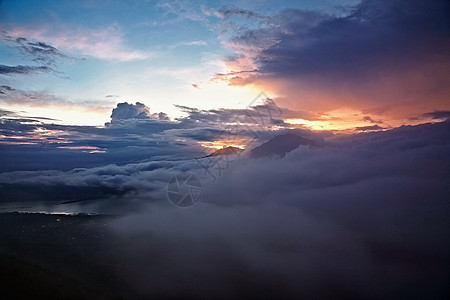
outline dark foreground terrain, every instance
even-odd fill
[[[117,285],[118,279],[112,274],[105,243],[111,235],[108,229],[108,222],[113,218],[108,216],[99,216],[77,215],[78,216],[14,213],[2,213],[0,217],[0,284],[3,296],[8,294],[8,298],[17,298],[21,297],[53,299],[70,298],[119,298],[130,293],[122,284]]]
[[[331,253],[337,252],[337,261],[344,260],[338,270],[323,254],[320,258],[324,265],[313,263],[314,269],[308,269],[308,264],[293,261],[291,275],[286,277],[284,264],[273,266],[260,254],[254,266],[244,262],[236,254],[240,252],[253,258],[259,254],[244,247],[232,249],[218,240],[197,236],[168,241],[151,234],[144,235],[132,234],[125,236],[118,234],[113,225],[120,219],[114,216],[98,215],[66,215],[30,213],[1,213],[0,218],[0,277],[1,299],[143,299],[154,298],[239,299],[253,298],[262,299],[446,299],[448,276],[448,256],[444,254],[433,254],[435,250],[420,252],[402,251],[386,245],[379,245],[371,255],[374,267],[367,267],[356,259],[345,259],[346,254],[330,249]],[[278,259],[289,259],[295,249],[286,241],[279,239],[273,247],[277,248]],[[314,238],[310,236],[306,244],[314,242]],[[358,272],[358,268],[363,268],[363,272]]]

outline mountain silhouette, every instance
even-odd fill
[[[224,147],[215,151],[212,153],[208,155],[204,156],[205,157],[210,157],[222,155],[229,155],[238,154],[245,150],[243,149],[232,146],[227,146],[229,147]]]
[[[286,133],[288,134],[279,135],[266,142],[255,148],[250,151],[250,157],[254,158],[267,157],[284,157],[288,153],[302,145],[316,146],[315,142],[311,140],[296,134],[290,133]]]

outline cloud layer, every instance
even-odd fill
[[[163,203],[150,205],[148,212],[127,216],[117,221],[114,227],[125,247],[117,247],[117,270],[138,293],[149,296],[176,296],[206,297],[214,295],[225,298],[249,296],[292,298],[305,297],[327,298],[332,297],[356,298],[439,297],[445,293],[445,281],[448,264],[448,212],[447,201],[448,161],[450,128],[448,123],[401,128],[388,132],[360,135],[334,140],[322,148],[301,147],[281,159],[240,160],[213,184],[204,184],[204,195],[202,201],[190,210],[177,209]]]

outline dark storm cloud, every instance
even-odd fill
[[[434,1],[393,1],[367,0],[358,5],[349,16],[341,18],[325,17],[318,24],[304,21],[309,12],[289,10],[289,15],[293,16],[285,25],[286,32],[277,36],[280,42],[264,51],[256,60],[262,65],[259,70],[260,74],[273,73],[284,76],[323,72],[330,72],[356,79],[362,75],[368,76],[378,64],[386,65],[392,63],[392,67],[410,63],[426,61],[439,61],[449,57],[449,40],[450,26],[447,16],[450,6],[449,2],[440,0]],[[252,44],[251,31],[236,39],[244,43]],[[305,23],[314,25],[308,27]]]
[[[0,74],[5,75],[29,75],[39,73],[49,73],[54,71],[53,69],[47,66],[26,66],[20,65],[14,66],[0,65]]]
[[[285,10],[266,18],[270,19],[270,22],[256,29],[247,30],[232,38],[230,42],[239,48],[239,45],[244,46],[240,49],[246,49],[259,48],[259,50],[265,50],[274,47],[282,41],[284,37],[289,36],[294,33],[299,34],[305,34],[312,28],[328,17],[318,12],[316,12],[294,9],[283,9]],[[240,54],[246,54],[245,52]],[[257,71],[256,69],[252,71]]]
[[[223,43],[236,54],[225,61],[231,73],[218,75],[215,79],[225,79],[232,85],[243,85],[251,83],[277,93],[287,106],[321,112],[344,106],[362,110],[373,107],[386,107],[393,112],[391,116],[407,119],[410,115],[423,113],[423,99],[427,99],[427,110],[445,110],[450,86],[450,25],[448,15],[450,3],[444,0],[422,1],[418,0],[408,1],[364,0],[345,16],[333,16],[292,9],[282,11],[272,16],[272,24],[259,26],[256,29],[234,30],[234,36]],[[408,110],[402,109],[407,104]]]

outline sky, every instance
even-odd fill
[[[449,39],[446,1],[349,1],[262,1],[103,1],[98,3],[94,1],[0,1],[1,37],[0,49],[2,93],[0,107],[6,110],[20,111],[29,116],[49,117],[71,125],[102,125],[109,120],[109,112],[120,102],[142,102],[154,112],[164,112],[173,119],[184,115],[175,105],[181,105],[202,109],[223,108],[244,108],[261,90],[283,107],[311,113],[310,119],[292,118],[290,124],[305,124],[316,129],[343,129],[371,124],[368,118],[384,123],[385,127],[426,122],[422,114],[449,109]]]
[[[216,73],[227,73],[231,71],[225,64],[226,57],[236,54],[234,50],[226,44],[229,38],[241,31],[260,26],[258,18],[249,17],[244,11],[253,9],[269,15],[288,7],[306,9],[318,8],[338,13],[336,1],[326,1],[320,4],[310,1],[302,3],[289,2],[276,4],[262,1],[251,4],[214,1],[103,1],[98,3],[94,1],[56,1],[37,2],[33,1],[2,1],[0,7],[2,34],[1,52],[2,66],[2,84],[21,91],[20,95],[11,95],[2,101],[1,105],[23,110],[26,103],[27,113],[56,117],[66,123],[102,125],[109,119],[108,113],[116,103],[126,101],[145,103],[155,111],[164,111],[175,117],[181,114],[174,104],[203,108],[234,107],[245,107],[259,89],[232,87],[225,82],[213,82]],[[32,67],[22,71],[7,68],[18,66]],[[38,97],[41,103],[34,103],[33,97]]]
[[[159,296],[209,298],[221,295],[227,299],[262,292],[282,298],[334,297],[387,299],[410,298],[439,298],[447,292],[449,252],[450,108],[450,4],[447,0],[201,1],[0,1],[0,212],[85,213],[117,215],[109,229],[117,239],[105,255],[114,258],[118,278],[143,298]],[[194,206],[179,207],[170,196],[173,181],[193,175],[198,181],[201,193]],[[239,154],[224,155],[217,152],[228,146],[241,148]]]

